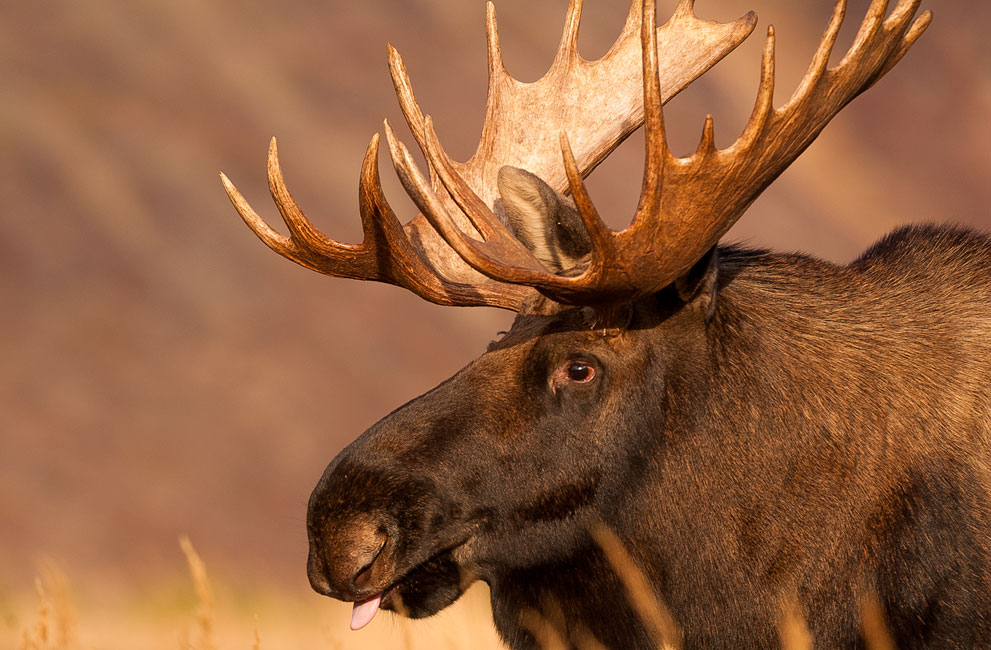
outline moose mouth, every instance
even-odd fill
[[[370,622],[379,609],[388,610],[409,618],[424,618],[439,612],[457,600],[467,587],[462,568],[454,559],[454,552],[468,541],[463,541],[440,551],[425,561],[400,574],[381,591],[364,600],[355,602],[350,627],[354,630],[360,629]]]

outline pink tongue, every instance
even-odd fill
[[[355,602],[350,625],[351,630],[359,630],[369,623],[373,618],[378,610],[383,595],[380,593],[369,599],[359,603]]]

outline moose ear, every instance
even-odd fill
[[[560,274],[574,268],[591,251],[591,244],[586,230],[572,200],[557,192],[537,176],[520,168],[503,166],[498,173],[497,184],[508,226],[516,236],[548,270]]]
[[[690,303],[698,300],[705,310],[707,320],[711,318],[715,310],[718,269],[718,247],[714,246],[685,273],[674,282],[674,287],[680,299],[685,303]]]

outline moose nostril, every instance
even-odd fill
[[[318,531],[311,531],[307,572],[311,586],[317,593],[344,600],[353,600],[367,595],[366,591],[383,578],[388,571],[389,541],[385,526],[380,518],[362,514],[345,521],[334,522]]]
[[[373,546],[367,547],[372,549],[371,552],[366,554],[360,569],[355,573],[352,579],[352,584],[356,587],[361,588],[368,584],[372,577],[373,572],[372,569],[386,545],[388,538],[385,534],[380,531],[376,534],[379,540],[377,547]]]

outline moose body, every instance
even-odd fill
[[[327,239],[305,216],[285,187],[273,139],[268,182],[290,235],[272,230],[224,176],[229,196],[245,221],[271,249],[308,268],[332,275],[394,283],[438,304],[495,306],[518,312],[512,329],[454,377],[381,420],[330,463],[310,498],[308,577],[316,592],[355,603],[351,626],[360,629],[382,608],[419,619],[451,605],[475,580],[489,583],[495,627],[513,650],[534,650],[550,639],[573,648],[779,648],[779,625],[786,610],[805,623],[818,648],[862,648],[863,603],[876,603],[877,615],[901,649],[991,647],[991,241],[987,234],[920,225],[895,232],[846,267],[808,258],[716,245],[762,190],[808,146],[836,113],[894,66],[929,25],[916,0],[900,0],[888,16],[885,0],[873,0],[854,43],[836,66],[827,67],[846,9],[840,0],[805,77],[786,104],[774,108],[774,31],[768,30],[755,109],[741,136],[728,149],[716,150],[710,117],[695,154],[677,159],[667,148],[661,104],[741,42],[755,26],[752,13],[724,26],[695,18],[691,0],[681,0],[668,24],[655,28],[653,0],[633,0],[627,23],[613,48],[598,62],[583,61],[576,50],[581,1],[571,0],[562,46],[547,76],[530,85],[512,80],[501,65],[494,9],[488,5],[489,104],[478,152],[465,164],[450,160],[415,100],[400,56],[390,48],[392,77],[408,123],[432,170],[428,181],[388,124],[384,128],[398,177],[422,213],[403,226],[383,196],[377,166],[379,136],[372,137],[362,169],[359,199],[365,241],[355,247]],[[629,228],[615,233],[600,219],[582,179],[639,124],[645,125],[646,160],[641,198]],[[615,547],[625,556],[668,621],[658,627],[629,596],[631,579],[618,570]]]
[[[521,615],[560,607],[572,642],[586,630],[609,648],[655,648],[628,601],[627,590],[587,530],[601,521],[621,539],[683,628],[685,648],[780,647],[776,630],[783,593],[796,592],[817,647],[858,648],[861,600],[875,592],[899,647],[986,647],[991,638],[991,239],[947,228],[917,227],[897,231],[844,268],[808,257],[729,248],[717,250],[718,263],[688,302],[671,290],[640,300],[622,331],[589,330],[578,307],[525,316],[485,354],[447,382],[391,414],[341,453],[328,468],[310,501],[311,577],[320,591],[350,598],[363,594],[336,591],[366,566],[367,554],[332,566],[344,574],[328,585],[323,558],[364,548],[351,523],[374,514],[375,527],[386,529],[393,595],[383,603],[413,616],[429,615],[454,600],[474,578],[489,582],[496,626],[512,649],[537,647]],[[554,379],[561,366],[576,358],[593,365],[597,376],[588,384]]]

